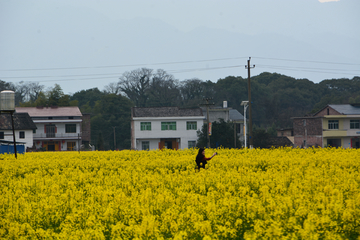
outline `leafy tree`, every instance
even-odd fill
[[[269,146],[271,142],[271,134],[266,131],[265,129],[261,128],[254,127],[253,130],[253,147],[256,148],[265,148],[269,147]]]
[[[104,140],[102,136],[102,134],[100,131],[98,138],[97,137],[97,142],[96,144],[97,150],[101,151],[105,150],[104,144]]]
[[[221,105],[223,101],[228,101],[228,105],[240,109],[241,107],[241,102],[245,100],[248,100],[248,87],[247,80],[246,80],[241,77],[238,77],[230,76],[223,79],[219,79],[216,84],[216,93],[214,96],[214,100],[217,105]]]
[[[42,92],[41,91],[38,95],[38,97],[35,101],[35,106],[45,106],[47,104],[47,100],[46,95]]]
[[[0,80],[0,92],[6,90],[14,90],[14,86],[10,83],[8,83],[4,81]]]
[[[61,85],[55,84],[54,88],[50,88],[47,92],[33,92],[38,90],[32,90],[32,93],[30,93],[29,97],[25,97],[29,94],[28,92],[30,88],[25,88],[32,85],[33,89],[38,89],[42,88],[37,85],[33,85],[29,84],[31,85],[23,85],[20,89],[24,90],[24,92],[20,91],[18,94],[20,95],[21,99],[30,99],[27,101],[23,101],[19,102],[19,105],[23,107],[27,107],[48,106],[57,106],[61,107],[66,106],[77,106],[79,102],[75,100],[71,101],[70,99],[70,95],[68,95],[64,94],[60,86]]]
[[[219,122],[216,122],[218,121],[212,123],[212,133],[210,137],[210,147],[213,148],[221,147],[228,148],[234,148],[235,146],[234,133],[234,124],[230,122],[226,122],[222,119],[221,118]],[[198,147],[202,147],[207,146],[207,124],[203,124],[201,131],[198,131],[198,138],[197,145]],[[240,141],[237,137],[236,140],[236,147],[240,147],[241,145]]]
[[[48,105],[51,106],[59,106],[60,99],[64,97],[64,94],[60,85],[56,84],[55,84],[54,88],[50,89],[47,93],[48,97]]]
[[[75,100],[78,101],[78,105],[82,113],[92,113],[96,102],[97,101],[99,100],[105,95],[110,93],[105,92],[101,92],[98,88],[91,88],[93,89],[82,90],[75,93],[71,96],[70,100],[73,101]]]
[[[130,133],[131,108],[134,104],[128,99],[120,95],[110,94],[104,94],[101,99],[96,102],[93,111],[93,115],[91,118],[91,138],[93,143],[97,143],[100,132],[103,137],[104,146],[105,150],[114,149],[114,127],[115,129],[116,144],[115,149],[129,149],[130,147],[131,131]]]

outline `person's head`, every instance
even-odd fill
[[[198,155],[205,155],[205,151],[204,148],[199,148]]]

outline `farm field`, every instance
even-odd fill
[[[140,151],[50,152],[19,154],[17,159],[12,155],[0,155],[0,239],[360,239],[360,150],[353,149],[317,148],[302,149],[281,148],[277,149],[205,149],[206,156],[211,156],[214,151],[219,152],[209,163],[206,170],[195,171],[195,157],[198,149],[152,151]]]

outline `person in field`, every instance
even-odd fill
[[[205,170],[205,166],[207,163],[207,161],[211,160],[217,153],[215,152],[210,158],[206,158],[205,155],[205,150],[202,148],[200,148],[196,157],[196,160],[195,161],[197,165],[197,169],[200,170],[200,168],[204,168]]]

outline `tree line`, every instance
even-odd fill
[[[241,77],[228,76],[215,82],[195,78],[179,81],[162,69],[155,70],[146,68],[140,68],[122,74],[117,82],[111,83],[101,91],[97,88],[82,90],[71,95],[65,94],[57,83],[53,88],[46,90],[44,86],[33,82],[23,82],[15,84],[6,82],[0,80],[0,90],[11,90],[15,91],[16,106],[78,106],[82,113],[91,113],[91,141],[99,150],[120,149],[130,149],[130,129],[131,107],[149,107],[176,106],[186,108],[199,107],[204,98],[212,98],[216,106],[221,106],[223,101],[227,101],[229,106],[243,114],[243,108],[241,102],[248,99],[248,80]],[[268,136],[276,133],[275,129],[292,127],[292,117],[299,117],[314,113],[328,104],[360,103],[360,77],[322,80],[319,84],[306,79],[297,79],[276,73],[265,72],[251,78],[252,116],[254,131],[266,132]]]

